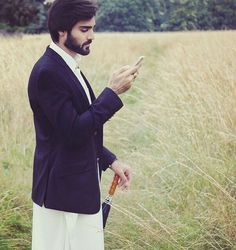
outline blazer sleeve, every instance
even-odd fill
[[[101,162],[100,163],[103,170],[104,171],[116,160],[117,160],[116,154],[115,156],[110,150],[109,150],[105,147],[103,147],[101,158]]]
[[[86,112],[79,114],[73,105],[71,98],[71,94],[65,81],[60,75],[48,70],[43,70],[40,74],[38,78],[37,91],[38,89],[38,101],[40,106],[43,110],[51,124],[54,128],[57,134],[64,142],[68,146],[72,146],[74,147],[83,145],[97,128],[104,124],[109,119],[124,105],[118,96],[118,95],[109,88],[105,88]]]

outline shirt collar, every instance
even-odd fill
[[[62,58],[71,69],[74,73],[75,69],[79,66],[80,59],[81,61],[81,56],[78,54],[76,54],[75,58],[74,58],[62,49],[56,44],[52,41],[49,47],[54,50],[57,54],[61,56]]]

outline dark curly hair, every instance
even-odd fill
[[[89,20],[90,19],[96,15],[96,12],[98,8],[97,1],[95,0],[55,0],[51,6],[48,13],[48,27],[51,37],[54,42],[58,42],[59,40],[59,31],[66,31],[70,32],[75,24],[79,21]]]

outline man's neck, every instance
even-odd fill
[[[65,48],[64,44],[57,42],[59,43],[54,43],[58,46],[68,54],[74,58],[76,57],[77,53],[70,50],[66,47]]]

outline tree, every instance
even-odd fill
[[[155,16],[154,15],[153,9],[155,1],[153,0],[112,0],[114,1],[106,0],[100,0],[100,6],[99,11],[97,17],[97,30],[99,31],[103,30],[104,31],[150,31],[154,30],[154,25],[153,21]]]
[[[209,2],[208,7],[211,14],[212,23],[212,27],[215,29],[235,29],[236,27],[236,1],[234,0],[212,0],[210,1]]]
[[[197,0],[180,0],[176,1],[163,1],[163,6],[165,7],[164,12],[165,10],[163,23],[161,25],[161,30],[192,30],[197,28],[197,6],[199,1]]]
[[[8,28],[9,31],[17,31],[15,30],[26,32],[42,32],[45,25],[46,19],[46,14],[44,6],[40,1],[22,0],[6,0],[0,3],[0,22],[5,24]]]
[[[166,31],[187,30],[230,29],[236,29],[236,0],[111,0],[97,0],[100,7],[97,16],[97,22],[96,31],[128,31],[132,32],[147,31]],[[0,3],[0,28],[7,28],[13,31],[16,30],[33,33],[39,33],[47,30],[46,21],[47,9],[49,8],[51,0],[48,0],[49,4],[44,4],[46,0],[2,0]]]
[[[197,8],[197,29],[203,30],[207,30],[212,29],[212,21],[211,14],[209,10],[209,0],[199,0],[198,4],[196,8]]]

